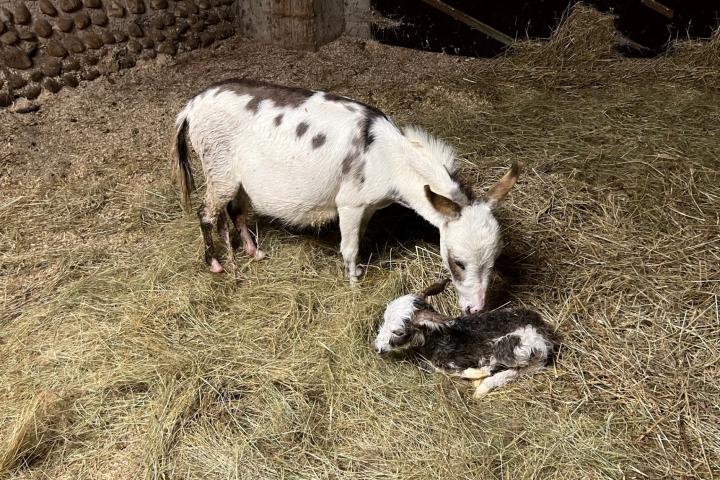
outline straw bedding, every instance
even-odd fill
[[[234,39],[219,49],[178,56],[44,99],[37,115],[0,114],[0,359],[0,475],[18,479],[253,478],[711,478],[720,474],[720,205],[717,40],[677,45],[669,55],[655,60],[627,60],[613,56],[611,19],[579,6],[546,44],[520,44],[505,57],[490,60],[450,57],[343,39],[313,53],[285,52]],[[369,265],[360,288],[352,290],[343,279],[336,227],[306,232],[288,230],[265,219],[252,218],[268,258],[260,263],[238,258],[236,275],[211,276],[202,264],[200,231],[193,216],[183,216],[168,168],[172,119],[185,100],[209,81],[231,76],[247,76],[330,90],[377,105],[400,123],[418,124],[449,141],[459,150],[463,174],[481,194],[515,158],[525,161],[527,170],[498,212],[507,244],[492,286],[492,306],[525,305],[539,310],[564,338],[560,359],[553,369],[473,402],[467,383],[378,358],[369,346],[386,301],[437,278],[442,273],[434,231],[413,215],[395,208],[377,215],[364,244],[363,262]],[[455,300],[450,293],[437,302],[438,308],[453,312]]]

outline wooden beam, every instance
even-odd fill
[[[662,4],[655,0],[641,0],[641,3],[647,7],[668,18],[672,19],[674,15],[674,10]]]
[[[476,19],[439,0],[421,0],[425,3],[441,11],[463,23],[506,45],[510,45],[514,40],[513,38]]]

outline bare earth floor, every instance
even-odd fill
[[[666,62],[622,60],[533,67],[532,58],[487,60],[450,57],[343,39],[312,53],[280,51],[233,38],[221,48],[165,59],[43,99],[38,113],[19,115],[0,110],[0,475],[21,479],[432,478],[709,478],[720,475],[720,136],[720,98],[701,70]],[[481,193],[517,158],[528,167],[499,213],[507,245],[493,284],[493,305],[527,305],[539,310],[563,337],[564,345],[556,367],[474,402],[470,384],[376,356],[369,345],[386,302],[441,275],[437,246],[422,222],[398,210],[376,218],[362,258],[369,267],[360,288],[354,290],[343,280],[336,231],[296,232],[254,217],[267,259],[257,263],[238,257],[236,275],[213,276],[202,263],[200,231],[193,216],[184,216],[169,174],[169,147],[174,116],[190,96],[212,81],[244,76],[333,91],[376,105],[400,123],[417,123],[456,146],[466,176]],[[454,298],[448,293],[439,307],[454,312]]]

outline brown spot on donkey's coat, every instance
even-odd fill
[[[373,123],[378,119],[388,119],[388,117],[380,110],[370,105],[354,100],[331,93],[324,93],[324,100],[342,103],[351,113],[355,111],[354,105],[362,111],[362,118],[359,126],[362,133],[361,137],[363,145],[365,151],[367,151],[374,140],[371,130]]]
[[[253,97],[248,103],[245,108],[253,113],[257,113],[260,103],[265,100],[270,100],[276,107],[284,107],[297,108],[316,92],[298,87],[292,87],[281,85],[276,85],[266,82],[248,79],[229,79],[212,85],[205,90],[218,89],[218,92],[230,92],[240,95],[248,95]]]
[[[326,141],[326,135],[322,134],[316,134],[312,139],[312,145],[313,149],[317,149],[321,147]]]
[[[296,130],[296,136],[299,138],[303,136],[306,132],[308,130],[309,126],[306,122],[302,122],[297,125]]]
[[[350,150],[345,156],[342,161],[342,171],[343,175],[347,175],[352,174],[353,178],[358,181],[362,185],[365,181],[364,171],[365,165],[365,160],[362,155],[363,151],[363,142],[361,137],[357,136],[352,141]]]

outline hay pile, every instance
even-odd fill
[[[585,4],[578,4],[566,12],[566,17],[562,19],[552,36],[545,41],[523,41],[516,44],[510,49],[511,59],[515,64],[529,64],[536,68],[545,68],[561,72],[567,64],[572,67],[579,65],[590,71],[602,68],[609,61],[615,61],[619,59],[614,47],[622,41],[614,28],[614,17],[609,14],[603,14]]]
[[[237,40],[221,49],[181,56],[175,64],[149,66],[46,99],[37,116],[0,115],[0,284],[0,467],[7,478],[99,479],[174,478],[711,478],[720,474],[720,330],[720,193],[717,95],[692,59],[663,67],[675,77],[645,74],[668,60],[613,60],[606,71],[565,68],[546,84],[525,76],[553,68],[511,63],[512,56],[494,60],[461,59],[345,40],[312,54],[274,50]],[[493,285],[492,305],[529,305],[539,310],[565,337],[557,368],[474,402],[466,383],[378,358],[368,346],[386,301],[424,284],[442,273],[436,244],[417,238],[424,225],[393,210],[378,219],[364,248],[370,266],[360,289],[352,290],[344,280],[333,228],[318,234],[293,232],[259,219],[259,241],[270,257],[261,263],[238,260],[238,278],[212,276],[202,267],[200,234],[194,218],[183,216],[167,168],[169,127],[185,99],[211,79],[242,75],[335,90],[378,105],[401,123],[419,123],[456,145],[466,174],[482,191],[516,158],[525,161],[528,170],[498,213],[508,244]],[[448,294],[439,308],[454,309],[454,298]]]
[[[608,13],[601,13],[586,5],[579,3],[569,10],[551,37],[546,41],[521,41],[512,46],[502,62],[499,58],[492,70],[516,82],[540,83],[544,88],[595,87],[618,82],[642,83],[647,85],[655,83],[666,83],[702,85],[706,88],[718,88],[720,84],[720,33],[716,32],[712,37],[704,41],[695,41],[680,39],[671,45],[666,54],[644,61],[625,61],[618,55],[618,47],[634,43],[614,29],[614,16]]]

